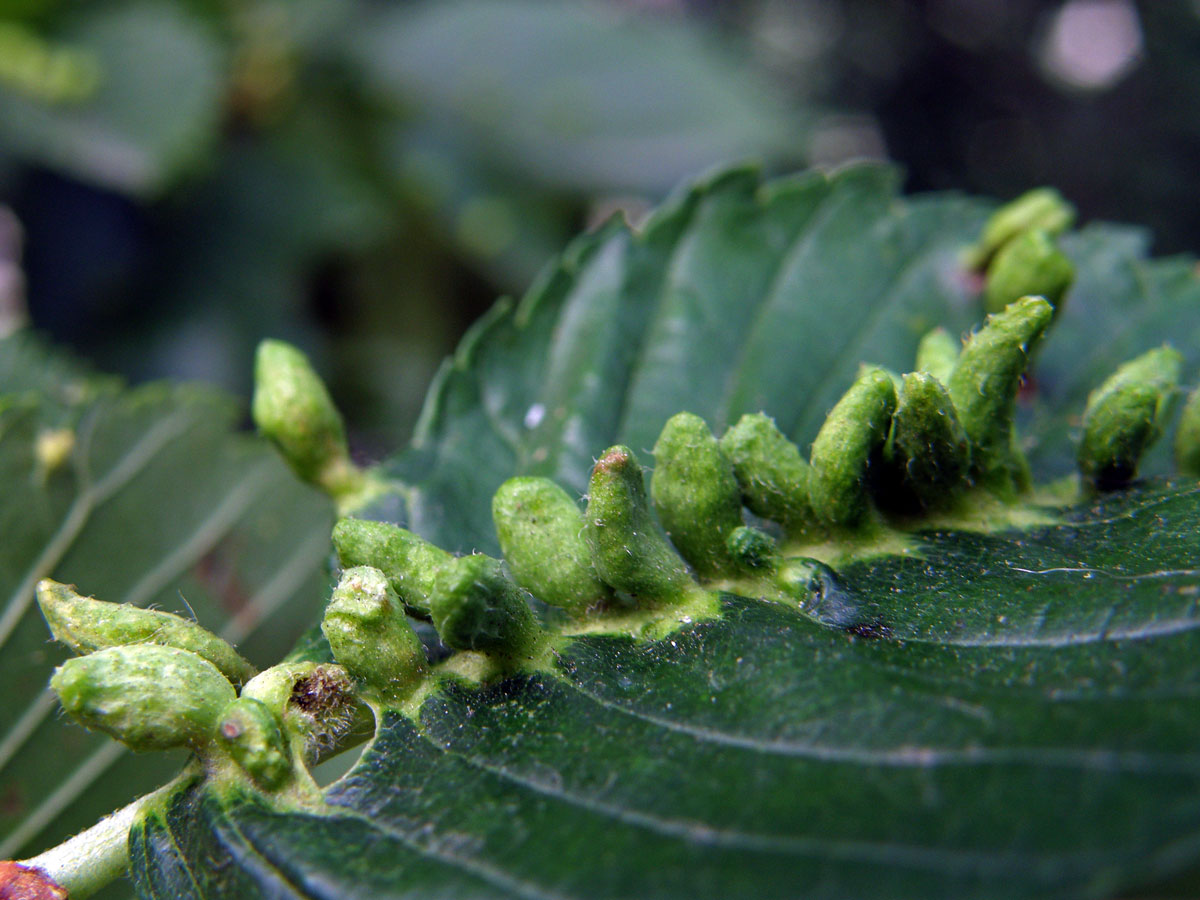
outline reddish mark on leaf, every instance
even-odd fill
[[[234,542],[228,539],[200,559],[194,568],[193,574],[218,600],[222,609],[231,615],[237,615],[247,608],[251,598],[250,593],[242,582],[238,570],[238,558],[241,548],[233,546]]]
[[[958,272],[960,286],[964,292],[973,295],[977,295],[982,293],[986,285],[985,272],[966,269]]]
[[[1036,378],[1031,375],[1027,374],[1022,376],[1019,385],[1017,398],[1019,403],[1023,405],[1028,405],[1032,404],[1038,392],[1038,384]]]
[[[67,891],[57,884],[43,870],[4,860],[0,865],[0,900],[68,900]]]
[[[24,794],[17,785],[10,783],[0,796],[0,816],[7,817],[15,817],[24,811],[26,807]]]

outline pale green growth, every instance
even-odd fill
[[[760,530],[749,526],[741,526],[729,533],[726,543],[728,554],[739,567],[746,569],[770,569],[778,563],[778,550],[776,542],[771,536]]]
[[[344,571],[326,609],[321,627],[339,664],[344,667],[366,693],[385,701],[398,700],[406,694],[425,669],[425,655],[421,642],[406,619],[403,605],[382,572],[376,568],[361,566]]]
[[[989,313],[1000,312],[1011,303],[1025,296],[1035,295],[1044,297],[1057,311],[1075,278],[1074,265],[1066,255],[1059,250],[1053,238],[1043,229],[1034,229],[1023,233],[1007,243],[997,252],[988,269],[985,290],[985,307]]]
[[[68,462],[75,448],[76,438],[74,430],[70,428],[53,428],[39,432],[35,445],[35,455],[39,470],[44,476],[54,473]]]
[[[905,487],[909,489],[922,507],[929,508],[943,504],[953,497],[956,490],[965,484],[970,466],[970,445],[947,391],[940,381],[927,372],[916,372],[905,375],[893,421],[889,447],[894,463],[902,473]]]
[[[1022,233],[1034,229],[1039,229],[1056,236],[1074,223],[1075,210],[1056,190],[1049,188],[1039,188],[1030,191],[998,209],[989,219],[985,225],[979,242],[966,252],[964,262],[968,268],[982,270],[1001,247]]]
[[[584,518],[574,500],[558,485],[545,478],[520,477],[507,480],[494,495],[492,505],[493,518],[502,552],[516,581],[545,603],[566,609],[577,617],[613,598],[612,589],[600,580],[592,563],[590,550],[583,536]]]
[[[1197,387],[1188,397],[1185,403],[1176,435],[1174,448],[1177,465],[1181,473],[1191,477],[1200,478],[1200,387]]]
[[[1032,350],[1051,322],[1054,308],[1042,297],[1025,297],[1010,305],[1004,312],[990,316],[984,326],[965,345],[947,385],[951,399],[972,446],[972,473],[995,488],[1003,490],[1028,488],[1028,469],[1020,452],[1015,446],[1013,423],[1017,393]]]
[[[221,712],[236,696],[232,684],[214,665],[190,651],[153,644],[134,644],[105,649],[66,661],[51,677],[51,686],[58,695],[65,711],[87,728],[102,731],[136,751],[161,750],[184,745],[198,750],[210,741]]]
[[[269,790],[279,789],[292,775],[291,755],[283,733],[281,720],[261,701],[249,696],[242,696],[230,703],[222,712],[216,731],[217,742],[229,753],[231,758],[259,784]]]
[[[523,592],[505,573],[499,560],[480,554],[457,558],[440,569],[432,601],[433,622],[445,644],[453,649],[478,651],[504,658],[512,658],[530,654],[538,638],[539,629]]]
[[[325,386],[303,353],[286,342],[265,339],[258,347],[255,365],[255,388],[252,407],[253,418],[260,432],[275,443],[286,460],[300,478],[320,487],[335,498],[342,498],[364,490],[365,476],[350,461],[343,421]]]
[[[947,384],[958,360],[961,343],[942,327],[937,327],[924,335],[918,345],[916,356],[916,370],[923,372],[927,372],[943,384]]]
[[[1128,483],[1134,476],[1143,453],[1162,435],[1164,422],[1175,394],[1182,367],[1182,357],[1173,349],[1165,346],[1148,352],[1124,364],[1098,388],[1090,394],[1083,421],[1084,431],[1078,454],[1080,471],[1100,489],[1112,489]]]
[[[241,684],[256,675],[256,669],[228,643],[191,620],[169,613],[144,609],[127,604],[112,603],[81,596],[70,586],[44,578],[37,586],[37,599],[53,637],[78,654],[85,654],[111,647],[140,643],[152,643],[190,651],[209,661],[232,683]]]
[[[585,537],[592,552],[593,563],[600,577],[611,586],[643,601],[656,602],[676,599],[693,584],[687,566],[663,536],[648,507],[641,468],[632,450],[623,446],[614,446],[604,453],[594,467],[589,486],[589,500],[586,512]]]
[[[94,54],[80,49],[51,45],[35,32],[22,24],[11,22],[0,22],[0,83],[37,101],[53,104],[73,104],[82,102],[93,96],[102,82],[103,71],[100,63]]]
[[[738,422],[722,436],[720,447],[732,464],[746,507],[759,516],[779,523],[790,533],[800,532],[813,523],[815,518],[809,498],[810,467],[797,446],[784,435],[769,416],[758,413],[743,415]]]
[[[343,567],[371,566],[382,571],[399,598],[412,613],[427,618],[430,614],[430,598],[438,568],[453,559],[452,555],[413,533],[392,524],[344,517],[336,523],[332,538],[338,557]]]
[[[818,517],[829,526],[852,528],[861,525],[869,510],[867,471],[872,457],[887,440],[892,415],[896,407],[896,394],[892,379],[883,369],[869,368],[862,373],[829,414],[811,449],[812,472],[810,491],[814,509]]]
[[[701,576],[713,576],[727,570],[731,564],[726,542],[730,534],[742,525],[740,492],[733,468],[703,418],[683,411],[667,421],[654,447],[655,465],[651,481],[651,495],[660,520],[672,543]]]

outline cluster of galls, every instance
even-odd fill
[[[867,365],[826,418],[808,458],[763,414],[745,415],[718,440],[700,417],[684,412],[669,419],[655,446],[649,503],[642,467],[629,447],[613,446],[595,462],[584,512],[562,488],[545,478],[513,478],[493,498],[493,517],[505,562],[480,554],[456,557],[397,525],[341,518],[332,536],[343,570],[321,626],[339,666],[287,661],[259,675],[228,644],[179,616],[94,601],[48,580],[39,586],[39,601],[55,636],[86,655],[63,664],[51,681],[69,714],[139,750],[188,745],[206,762],[233,761],[259,785],[276,791],[307,778],[305,764],[351,722],[357,696],[375,708],[403,706],[428,679],[430,662],[410,618],[430,620],[445,646],[485,662],[484,674],[508,671],[535,659],[553,640],[531,608],[530,595],[581,620],[666,611],[726,581],[754,582],[755,591],[803,600],[812,585],[813,560],[785,559],[780,547],[860,539],[888,517],[953,511],[980,494],[1013,503],[1031,488],[1030,470],[1013,431],[1014,412],[1023,374],[1074,276],[1054,239],[1072,216],[1057,194],[1038,190],[997,212],[968,263],[985,276],[985,298],[995,314],[962,345],[940,328],[926,335],[917,348],[916,371],[903,375]],[[265,342],[258,355],[254,419],[300,476],[330,492],[344,511],[362,507],[387,486],[350,463],[341,416],[301,353],[278,342]],[[1178,389],[1180,354],[1164,346],[1128,362],[1089,396],[1077,459],[1088,490],[1111,490],[1130,482],[1146,449],[1160,436]],[[1200,388],[1187,401],[1175,443],[1181,471],[1200,476]]]
[[[50,681],[65,710],[82,725],[108,734],[137,751],[188,747],[210,766],[232,761],[264,789],[282,790],[307,777],[307,765],[352,722],[356,703],[351,680],[341,666],[286,661],[260,674],[230,644],[191,621],[172,614],[79,596],[72,588],[47,579],[37,586],[38,601],[54,637],[79,654],[58,668]]]

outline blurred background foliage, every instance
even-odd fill
[[[204,379],[247,395],[253,345],[267,334],[292,340],[311,353],[356,429],[357,453],[374,458],[408,438],[431,373],[462,332],[500,293],[521,293],[541,265],[578,231],[621,209],[633,221],[682,178],[723,162],[757,157],[770,172],[868,157],[897,160],[911,190],[956,189],[1008,198],[1036,184],[1055,183],[1089,218],[1112,218],[1150,226],[1160,253],[1200,249],[1200,210],[1192,198],[1200,135],[1200,3],[1117,0],[590,0],[434,0],[386,3],[352,0],[0,0],[0,334],[26,319],[102,368],[138,381],[163,376]]]

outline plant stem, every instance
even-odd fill
[[[130,828],[142,810],[170,792],[181,780],[177,778],[155,791],[141,797],[102,819],[93,826],[35,857],[21,861],[22,865],[40,869],[67,891],[72,900],[80,900],[95,893],[125,873],[129,864],[128,837]]]

